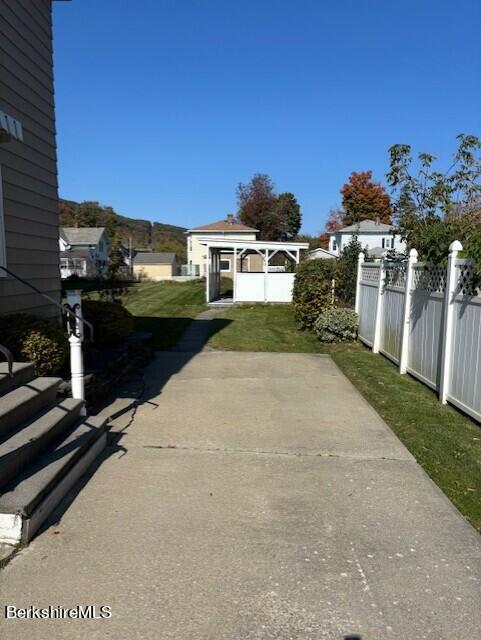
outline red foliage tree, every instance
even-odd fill
[[[342,204],[344,211],[344,215],[343,222],[345,226],[360,222],[363,220],[377,220],[382,223],[389,224],[391,221],[392,209],[389,195],[381,184],[372,181],[372,171],[352,172],[348,181],[341,189],[342,199]]]
[[[326,232],[334,232],[343,227],[344,225],[344,211],[337,209],[330,209],[329,216],[326,222],[325,227]]]

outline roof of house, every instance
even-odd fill
[[[386,224],[377,222],[372,220],[364,220],[359,223],[356,223],[342,228],[334,232],[329,232],[330,236],[331,235],[338,233],[389,233],[394,229],[393,225]]]
[[[242,223],[238,220],[229,216],[225,219],[221,220],[194,228],[188,229],[187,233],[193,231],[198,232],[211,231],[228,232],[243,232],[247,233],[258,232],[258,229],[249,226]]]
[[[60,234],[63,240],[70,245],[83,244],[96,245],[105,231],[105,227],[60,227]]]
[[[151,264],[171,264],[175,263],[176,257],[175,253],[167,252],[147,252],[143,253],[138,253],[134,258],[134,265]]]
[[[70,259],[75,258],[92,258],[90,251],[87,249],[69,249],[71,250],[61,251],[60,254],[60,258],[66,258]]]

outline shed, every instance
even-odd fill
[[[140,252],[133,258],[133,272],[135,277],[148,279],[158,281],[172,279],[176,274],[176,257],[175,253],[167,252]]]
[[[308,249],[309,245],[305,243],[287,242],[274,242],[251,240],[236,240],[205,238],[199,238],[199,242],[206,247],[206,299],[208,303],[218,301],[221,297],[221,256],[231,252],[233,259],[233,281],[232,296],[221,301],[225,303],[244,302],[291,302],[296,268],[300,260],[300,251]],[[255,255],[260,256],[258,271],[244,271],[244,260],[249,255]],[[280,268],[279,261],[283,256],[284,268]],[[274,256],[277,264],[273,264]]]

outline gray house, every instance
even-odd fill
[[[0,264],[56,299],[60,299],[60,281],[59,266],[57,170],[52,54],[51,0],[15,0],[0,3]],[[27,312],[54,318],[57,314],[57,308],[0,269],[0,313]]]
[[[106,275],[108,271],[109,250],[110,244],[104,227],[61,227],[59,231],[60,269],[62,279],[75,275],[81,277],[101,277]]]

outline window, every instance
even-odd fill
[[[221,260],[220,261],[220,271],[230,271],[231,269],[231,260],[229,259],[223,259]]]
[[[394,237],[392,237],[391,240],[391,249],[394,249]]]
[[[333,239],[332,244],[332,251],[336,251],[337,249],[337,244],[335,239]]]
[[[4,219],[4,212],[3,193],[2,174],[0,165],[0,265],[6,267],[6,247],[5,242]],[[0,270],[0,277],[5,277],[6,273],[2,270]]]

